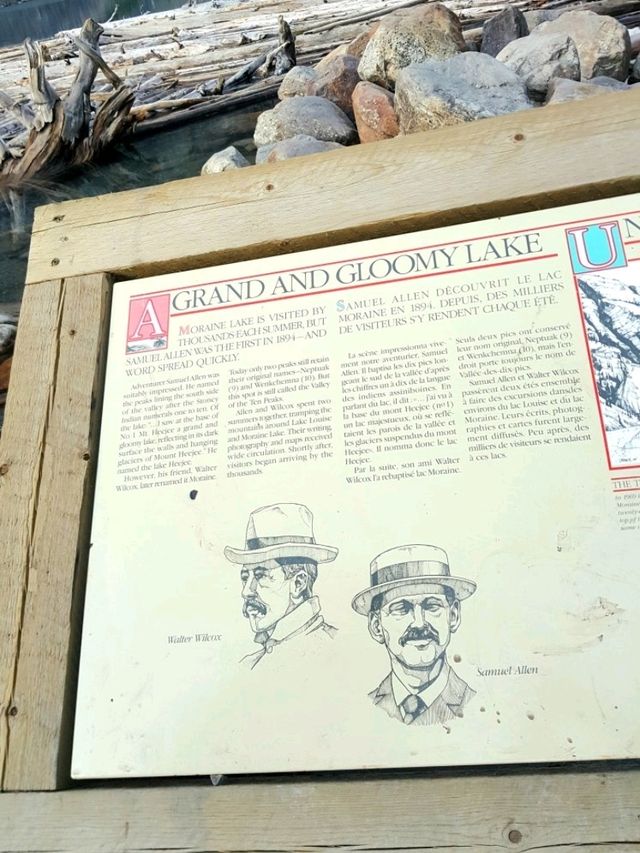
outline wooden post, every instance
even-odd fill
[[[0,795],[0,825],[3,847],[15,853],[54,851],[58,853],[86,853],[159,851],[211,851],[305,853],[401,853],[509,853],[637,853],[640,837],[638,806],[640,798],[640,773],[617,771],[605,773],[555,770],[535,773],[484,770],[447,776],[446,771],[416,771],[397,779],[388,774],[381,778],[299,778],[247,782],[219,787],[192,784],[87,788],[44,795],[16,794]]]
[[[10,606],[0,608],[0,746],[1,789],[6,790],[44,790],[58,787],[68,779],[70,728],[72,720],[80,618],[98,430],[100,389],[106,336],[109,281],[105,274],[50,281],[26,289],[13,363],[12,380],[0,446],[0,562],[4,569],[3,594]]]

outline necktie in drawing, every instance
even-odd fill
[[[410,695],[405,698],[401,704],[404,712],[404,720],[406,724],[411,723],[425,710],[426,706],[425,702],[418,696],[414,695]]]

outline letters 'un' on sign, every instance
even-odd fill
[[[76,778],[582,760],[638,756],[637,704],[640,674],[633,662],[640,638],[640,196],[628,196],[508,218],[117,284],[114,290],[74,741],[73,773]]]

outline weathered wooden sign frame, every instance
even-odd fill
[[[116,278],[145,276],[480,219],[640,190],[640,93],[636,91],[535,110],[327,154],[117,194],[47,206],[37,210],[4,429],[0,446],[0,638],[0,788],[6,792],[57,791],[46,795],[7,793],[0,797],[0,837],[9,850],[175,849],[296,850],[328,846],[378,849],[480,847],[521,849],[640,844],[640,771],[631,763],[567,771],[470,771],[379,774],[376,779],[262,782],[214,788],[182,782],[149,786],[71,786],[69,772],[75,686],[111,286]]]

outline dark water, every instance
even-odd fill
[[[251,156],[255,150],[252,140],[257,114],[254,110],[237,111],[186,125],[120,145],[114,151],[109,161],[87,167],[75,174],[68,175],[58,183],[42,190],[25,193],[26,217],[29,228],[36,206],[52,202],[148,186],[199,174],[201,167],[211,154],[234,143],[246,156]],[[21,299],[27,262],[29,239],[29,233],[16,234],[11,232],[11,222],[7,208],[0,197],[0,314],[3,305],[15,303]],[[264,104],[259,109],[268,109],[272,104]]]
[[[186,0],[21,0],[0,0],[0,46],[20,43],[27,36],[37,39],[51,37],[61,30],[80,27],[86,18],[91,17],[100,23],[109,19],[117,5],[116,19],[131,17],[148,12],[159,12],[177,8],[183,5]]]

